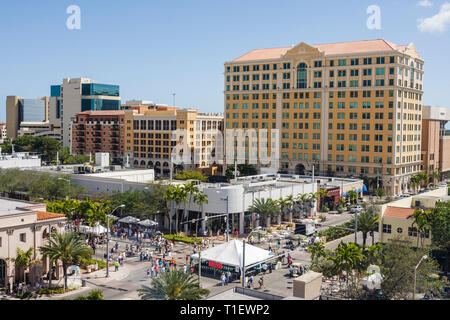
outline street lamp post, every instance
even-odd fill
[[[424,255],[416,266],[414,270],[414,281],[413,296],[413,300],[415,300],[416,283],[416,273],[419,266],[423,260],[428,258],[427,255]]]
[[[241,278],[242,286],[244,289],[245,285],[245,245],[248,240],[254,231],[258,230],[261,228],[259,227],[256,229],[251,231],[249,235],[243,240],[243,252],[241,274]]]
[[[226,201],[226,242],[230,241],[229,240],[229,226],[228,222],[229,218],[228,209],[229,205],[228,204],[229,200],[229,196],[228,195],[219,199]],[[220,194],[220,191],[215,191],[219,194]]]
[[[106,278],[110,277],[109,276],[109,218],[116,210],[120,208],[124,208],[126,206],[123,204],[115,208],[110,214],[110,215],[107,215],[107,240],[106,249],[107,253],[106,270]]]

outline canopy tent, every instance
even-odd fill
[[[79,232],[86,234],[93,234],[97,235],[106,234],[107,232],[107,228],[100,225],[97,225],[93,227],[85,226],[81,225],[79,229]]]
[[[242,266],[242,258],[243,242],[238,240],[232,240],[228,242],[206,250],[201,252],[201,260],[207,260],[239,268]],[[269,259],[274,257],[274,254],[270,251],[259,248],[246,243],[245,248],[245,265],[246,267],[261,263]],[[194,259],[198,259],[198,253],[191,256]]]
[[[140,219],[130,216],[123,218],[118,221],[118,222],[122,223],[131,224],[135,224],[139,222],[140,220]]]
[[[158,223],[152,220],[148,219],[145,220],[138,223],[140,226],[147,227],[153,227],[158,225]]]

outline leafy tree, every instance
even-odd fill
[[[51,260],[55,261],[60,260],[63,266],[64,280],[64,291],[67,287],[67,268],[73,263],[81,258],[90,257],[93,252],[91,248],[85,245],[85,243],[76,232],[67,232],[59,233],[53,232],[49,239],[49,244],[40,247],[39,249],[43,256],[49,257]]]
[[[175,269],[170,272],[161,273],[161,278],[154,279],[152,282],[151,287],[143,286],[138,291],[143,300],[200,300],[206,296],[209,295],[210,291],[200,287],[200,283],[192,273],[185,273]]]
[[[414,269],[421,259],[423,255],[428,254],[427,250],[419,249],[415,250],[411,248],[409,242],[396,239],[388,241],[384,248],[380,266],[381,272],[383,279],[381,286],[384,299],[392,300],[403,299],[408,299],[413,292],[414,282]],[[436,261],[429,258],[423,260],[417,270],[417,288],[418,292],[425,292],[431,289],[435,289],[443,285],[440,281],[429,276],[438,268]]]
[[[431,210],[431,214],[428,215],[429,219],[429,223],[431,228],[432,242],[433,247],[434,247],[445,252],[446,258],[445,270],[448,271],[450,262],[450,201],[445,202],[437,202],[435,208]]]

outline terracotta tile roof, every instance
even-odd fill
[[[42,212],[38,211],[37,214],[37,219],[38,221],[54,219],[59,218],[65,217],[65,215],[63,214],[59,214],[47,212]]]
[[[288,51],[288,50],[293,48],[293,46],[289,47],[261,49],[259,49],[253,50],[246,54],[234,60],[234,62],[253,60],[275,59],[278,59]]]
[[[104,111],[86,111],[78,113],[78,115],[83,115],[102,116],[108,116],[113,115],[111,116],[119,115],[123,115],[126,113],[122,110],[106,110]]]
[[[388,41],[381,39],[374,40],[368,40],[348,42],[333,43],[327,44],[312,45],[310,46],[316,48],[325,53],[325,55],[345,54],[371,52],[394,51],[405,49],[408,46],[398,46]],[[234,62],[269,59],[278,59],[290,49],[294,48],[294,45],[289,47],[275,48],[253,50],[234,60]]]
[[[402,219],[406,219],[413,215],[414,215],[414,209],[409,208],[391,207],[387,207],[383,217],[394,218]]]

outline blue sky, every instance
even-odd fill
[[[142,0],[116,1],[98,0],[23,0],[19,1],[0,1],[0,37],[1,41],[0,60],[0,121],[5,120],[5,103],[7,94],[31,98],[49,95],[50,85],[60,83],[65,77],[88,77],[103,83],[120,84],[122,101],[133,99],[146,99],[161,103],[172,104],[172,93],[176,93],[176,105],[198,107],[203,112],[223,112],[223,64],[253,49],[294,45],[303,41],[310,44],[382,38],[400,45],[414,42],[420,54],[425,60],[424,104],[448,106],[448,92],[450,88],[450,77],[444,75],[449,73],[450,31],[445,29],[450,23],[450,4],[435,0],[423,1],[422,6],[418,5],[419,0],[344,0],[340,1],[272,0],[209,1]],[[378,5],[381,9],[381,30],[369,30],[366,26],[367,17],[366,10],[369,5]],[[81,9],[81,30],[68,30],[66,8],[71,5],[78,5]],[[418,18],[429,18],[419,29]]]

